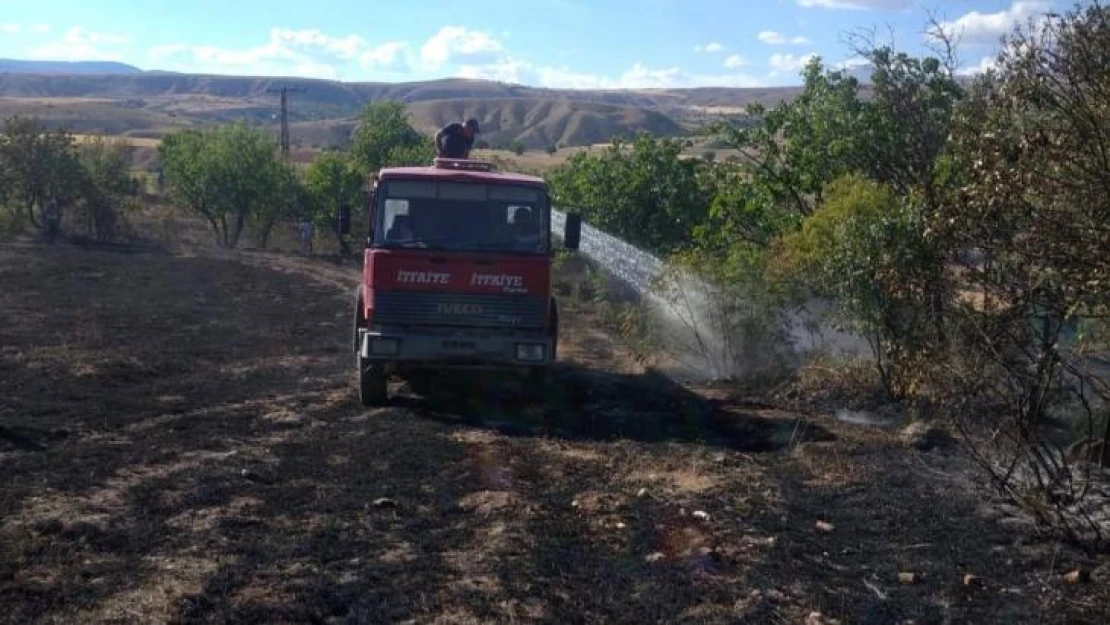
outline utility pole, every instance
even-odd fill
[[[280,92],[280,142],[283,158],[288,159],[290,148],[290,138],[288,122],[288,93],[303,93],[305,89],[297,87],[282,86],[280,89],[268,89],[269,93]]]

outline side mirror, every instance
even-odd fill
[[[581,232],[581,215],[576,213],[568,213],[565,219],[564,242],[566,249],[575,250],[579,248]]]
[[[351,218],[351,209],[349,205],[344,205],[339,208],[338,223],[338,231],[341,236],[345,236],[350,234]]]

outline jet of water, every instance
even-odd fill
[[[743,309],[745,302],[728,301],[729,295],[688,271],[669,266],[658,257],[583,222],[579,251],[607,272],[632,288],[639,297],[654,326],[654,333],[673,363],[668,368],[672,374],[702,379],[738,378],[760,373],[783,362],[796,361],[803,353],[818,349],[829,349],[853,355],[867,354],[867,344],[858,337],[829,328],[816,319],[815,309],[820,309],[822,302],[811,302],[807,310],[790,311],[781,319],[760,318],[764,311]],[[551,219],[552,232],[561,233],[565,226],[566,213],[553,208]]]
[[[583,222],[581,231],[580,252],[603,267],[609,273],[625,282],[641,295],[646,295],[650,290],[652,279],[660,273],[664,266],[663,262],[655,256]],[[564,232],[566,213],[552,208],[551,215],[552,232],[560,233]]]

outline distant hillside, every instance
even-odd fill
[[[357,114],[368,102],[389,99],[407,103],[415,125],[428,134],[450,121],[476,116],[482,123],[484,139],[497,146],[517,139],[530,148],[585,145],[608,142],[613,136],[648,131],[664,137],[685,134],[710,118],[739,115],[751,101],[772,106],[795,96],[798,88],[727,89],[717,88],[654,90],[594,90],[548,89],[481,80],[449,79],[404,83],[356,83],[296,78],[201,75],[136,70],[117,74],[0,73],[0,115],[15,113],[38,115],[53,124],[64,124],[84,132],[128,133],[153,137],[175,128],[242,119],[261,125],[274,124],[278,110],[277,89],[285,85],[300,89],[290,97],[289,112],[294,142],[320,146],[341,145],[349,136]]]
[[[68,62],[64,61],[42,61],[7,59],[0,59],[0,73],[39,74],[127,74],[142,73],[139,68],[122,63],[115,62],[85,61]]]
[[[529,148],[545,148],[549,146],[575,146],[606,142],[615,136],[638,131],[647,131],[659,136],[675,136],[683,134],[683,130],[674,120],[659,112],[640,107],[556,98],[514,98],[461,99],[421,101],[408,106],[413,125],[425,133],[433,133],[449,121],[477,118],[481,125],[481,138],[493,146],[507,146],[511,141],[518,140]]]
[[[0,97],[70,97],[121,98],[165,96],[187,94],[234,98],[257,98],[284,84],[306,90],[296,95],[297,100],[358,108],[367,101],[386,98],[405,102],[473,98],[553,98],[660,109],[694,106],[742,106],[756,100],[770,105],[795,94],[796,88],[706,88],[659,90],[596,90],[548,89],[488,81],[453,78],[409,83],[356,83],[300,78],[218,76],[160,72],[141,72],[129,74],[68,76],[20,74],[0,75]]]

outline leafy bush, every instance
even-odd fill
[[[871,181],[859,174],[850,174],[833,181],[825,190],[825,202],[803,222],[801,229],[782,238],[778,270],[804,285],[810,292],[835,302],[838,321],[869,339],[882,382],[892,397],[900,398],[912,393],[925,361],[939,341],[926,293],[941,261],[936,244],[926,234],[925,218],[914,198],[898,197],[890,186]]]

